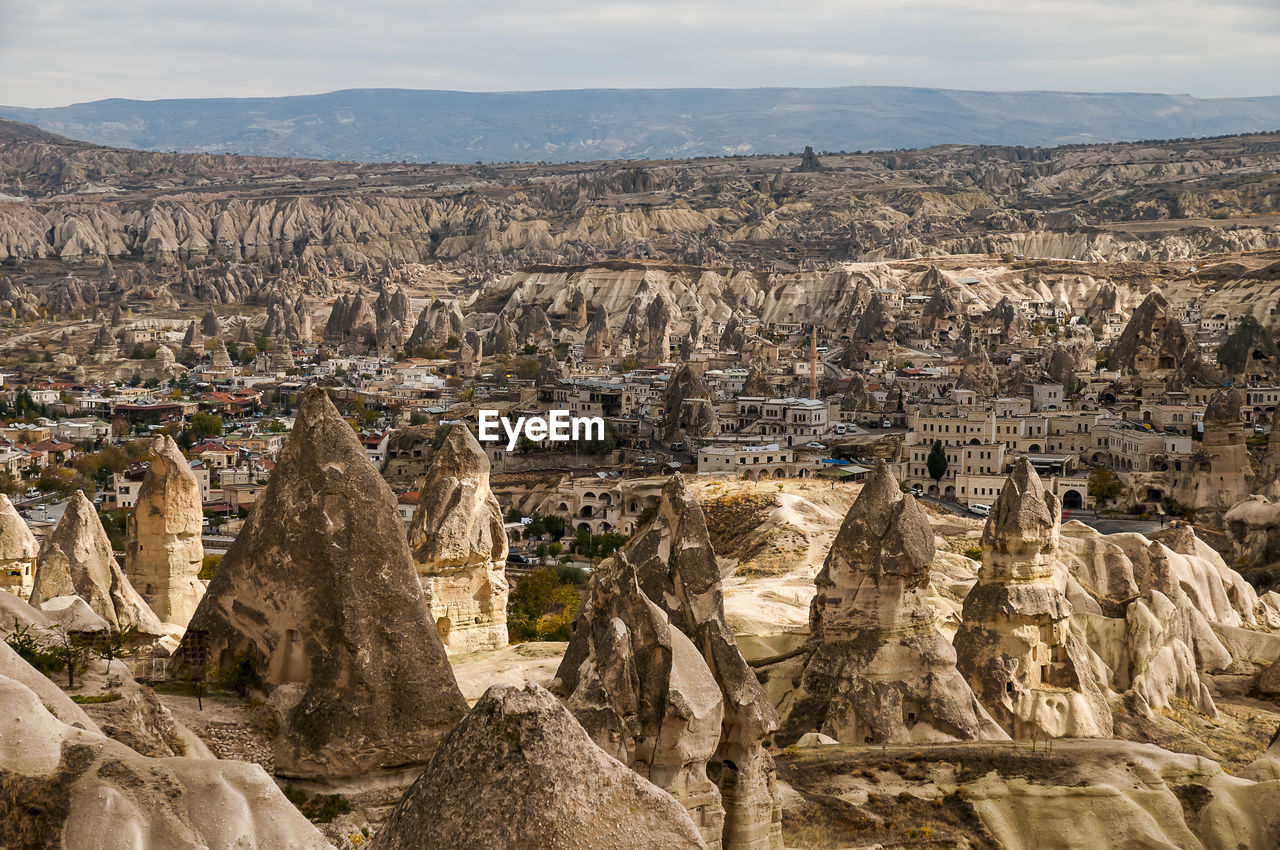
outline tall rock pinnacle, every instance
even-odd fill
[[[431,461],[409,531],[409,545],[441,640],[450,652],[468,652],[502,647],[507,644],[506,610],[508,586],[504,570],[508,547],[500,506],[489,486],[490,463],[479,443],[464,424],[455,424]]]
[[[202,502],[198,481],[172,437],[164,434],[153,441],[150,454],[150,465],[138,493],[138,501],[127,525],[126,571],[161,621],[186,627],[204,592],[199,576],[203,560],[202,531]]]

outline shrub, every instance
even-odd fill
[[[580,604],[580,598],[571,583],[563,581],[558,573],[567,568],[560,566],[555,569],[541,568],[535,569],[518,580],[509,597],[508,604],[508,628],[512,642],[550,640],[567,640],[572,620]],[[566,571],[565,575],[577,575]]]
[[[59,659],[39,637],[31,633],[29,625],[19,625],[15,619],[13,631],[6,636],[6,642],[20,657],[37,670],[45,674],[60,672],[65,666],[65,662]]]
[[[199,578],[205,580],[211,580],[220,564],[223,556],[218,554],[210,554],[204,556],[201,569],[198,575]]]
[[[982,558],[982,549],[976,546],[972,546],[965,549],[963,553],[965,557],[975,561],[981,562]]]
[[[252,689],[260,689],[264,684],[258,668],[256,655],[251,648],[246,648],[235,655],[231,666],[213,671],[212,684],[216,687],[236,693],[240,698],[246,698]]]
[[[322,795],[318,794],[310,794],[287,784],[283,790],[285,797],[310,821],[318,823],[329,823],[338,816],[352,811],[352,805],[347,798],[339,794]]]

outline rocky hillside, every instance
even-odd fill
[[[703,266],[729,263],[786,270],[833,263],[967,253],[1005,253],[1039,258],[1163,260],[1280,246],[1280,134],[1045,149],[951,145],[912,151],[809,157],[755,157],[696,160],[506,166],[372,165],[190,154],[153,154],[87,145],[0,121],[0,262],[52,258],[71,265],[127,255],[154,264],[330,258],[351,269],[368,262],[419,262],[486,271],[510,271],[536,263],[583,264],[614,259],[644,259]]]

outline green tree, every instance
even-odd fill
[[[1123,490],[1123,484],[1111,469],[1100,467],[1093,470],[1088,477],[1088,492],[1101,504],[1109,503],[1121,494]]]
[[[562,581],[555,571],[545,568],[537,568],[519,579],[512,590],[508,602],[508,628],[513,641],[548,640],[568,640],[571,623],[580,603],[580,599],[573,586]]]
[[[563,517],[552,515],[541,517],[546,529],[546,532],[556,539],[564,536],[566,526],[566,522]]]
[[[929,476],[936,482],[940,482],[945,475],[949,465],[945,449],[941,441],[935,441],[926,460],[926,464]]]
[[[221,418],[215,415],[203,412],[197,412],[192,417],[190,423],[190,430],[195,437],[202,439],[221,435],[223,431],[223,423]]]

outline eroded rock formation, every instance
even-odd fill
[[[904,495],[885,463],[880,460],[848,513],[816,580],[817,592],[811,607],[812,652],[801,683],[803,693],[788,719],[791,738],[813,729],[845,743],[875,744],[962,740],[999,740],[1008,738],[975,697],[968,683],[957,671],[955,650],[938,629],[938,616],[927,600],[929,568],[935,554],[933,532],[925,512],[912,496]]]
[[[328,779],[427,762],[444,734],[466,710],[423,596],[391,491],[366,456],[354,433],[321,389],[312,387],[304,396],[274,472],[250,519],[230,548],[191,621],[179,651],[179,666],[202,668],[208,661],[226,669],[245,659],[259,671],[282,718],[275,741],[275,768],[279,775]]]
[[[376,850],[416,850],[423,847],[554,847],[566,850],[595,850],[602,847],[639,847],[672,850],[706,846],[684,808],[668,794],[599,749],[567,709],[543,688],[532,684],[521,690],[507,684],[494,684],[444,740],[431,763],[400,802],[375,840]]]
[[[635,568],[622,553],[596,568],[586,599],[574,623],[571,641],[552,686],[599,747],[674,796],[688,811],[708,848],[720,848],[725,816],[718,787],[707,776],[707,763],[717,751],[723,716],[722,694],[706,662],[684,633],[670,626],[666,613],[640,590]]]
[[[127,522],[126,571],[160,621],[186,627],[205,591],[199,577],[204,555],[201,537],[203,516],[200,488],[188,462],[170,435],[154,438],[149,457],[150,465],[139,489],[137,503]]]
[[[62,518],[53,532],[42,544],[31,596],[31,604],[37,607],[58,597],[77,596],[86,601],[95,613],[114,631],[132,628],[145,635],[161,635],[166,633],[159,619],[133,587],[115,559],[110,541],[93,506],[80,490],[76,490],[68,502]]]
[[[465,424],[453,425],[440,448],[435,452],[421,488],[418,505],[409,528],[409,544],[423,589],[443,645],[451,652],[464,653],[507,646],[506,608],[509,589],[504,570],[508,547],[501,509],[489,486],[490,461]]]
[[[716,433],[718,418],[713,401],[712,391],[703,379],[686,363],[671,378],[666,389],[663,410],[663,437],[666,442],[706,437]]]
[[[664,610],[673,626],[686,634],[700,650],[721,690],[724,704],[724,724],[715,756],[710,765],[711,775],[719,787],[726,814],[722,843],[726,849],[775,850],[781,847],[781,799],[772,758],[763,745],[778,727],[778,716],[752,668],[747,663],[725,618],[722,582],[704,513],[679,473],[665,483],[655,518],[627,545],[626,554],[635,564],[643,593]]]
[[[1046,490],[1026,457],[1018,458],[993,507],[982,535],[982,565],[976,583],[964,600],[962,623],[954,641],[958,667],[994,719],[1015,738],[1052,737],[1109,737],[1113,727],[1099,660],[1071,623],[1072,605],[1055,581],[1060,530],[1060,508],[1057,498]]]
[[[0,587],[27,599],[31,594],[39,549],[37,542],[32,532],[6,495],[0,494]]]
[[[1203,439],[1199,448],[1192,454],[1190,474],[1172,476],[1172,497],[1186,507],[1206,513],[1202,519],[1218,517],[1250,495],[1250,482],[1253,475],[1252,461],[1245,440],[1241,408],[1242,398],[1240,392],[1232,387],[1215,391],[1205,410]]]

